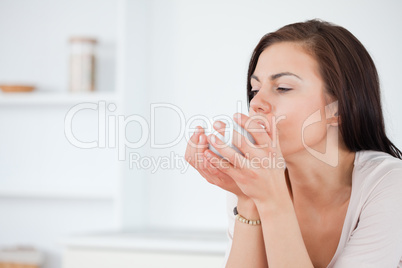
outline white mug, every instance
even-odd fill
[[[225,127],[224,134],[225,135],[221,135],[218,131],[214,130],[213,134],[221,140],[227,145],[224,146],[228,146],[232,148],[243,156],[245,155],[234,145],[233,144],[233,130],[235,130],[248,139],[252,144],[256,143],[254,139],[250,133],[248,132],[242,127],[235,122],[233,121],[228,121]],[[222,155],[210,144],[208,144],[208,148],[220,157],[222,158]],[[221,145],[219,146],[223,146],[225,145]]]

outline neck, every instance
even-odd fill
[[[300,203],[316,209],[325,209],[332,206],[336,206],[344,204],[349,201],[351,189],[352,175],[354,164],[355,153],[348,150],[345,146],[342,145],[331,151],[336,152],[336,156],[338,160],[336,165],[330,165],[325,159],[312,155],[310,151],[305,150],[286,158],[287,173],[292,196],[294,203]]]

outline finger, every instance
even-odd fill
[[[215,121],[213,125],[214,129],[221,135],[224,136],[225,134],[225,132],[226,124],[221,121]]]
[[[206,167],[210,172],[215,174],[219,174],[224,175],[221,177],[230,178],[228,175],[220,170],[231,166],[231,164],[226,160],[222,161],[222,158],[213,153],[212,151],[208,150],[204,153],[204,157],[208,163],[206,166]]]
[[[234,166],[225,158],[220,158],[216,161],[218,161],[217,168],[223,173],[229,176],[230,177],[235,181],[236,181],[236,176],[238,172]]]
[[[220,187],[222,183],[221,182],[221,177],[228,176],[222,172],[217,168],[212,165],[205,156],[206,155],[202,155],[203,161],[204,164],[200,167],[200,174],[210,183],[216,185]]]
[[[210,165],[211,166],[217,170],[219,171],[219,166],[221,157],[216,154],[213,151],[209,150],[205,150],[207,151],[204,151],[204,155],[208,161]]]
[[[274,135],[275,139],[273,142],[273,148],[275,148],[277,160],[277,167],[284,168],[286,168],[286,163],[284,158],[283,157],[280,145],[280,137],[278,129],[275,126],[274,131]]]
[[[205,153],[203,152],[208,148],[208,144],[207,137],[204,133],[202,133],[199,135],[199,139],[197,148],[197,152]]]
[[[209,158],[204,155],[204,157],[207,162],[206,168],[211,176],[212,177],[207,178],[206,177],[207,181],[217,186],[234,193],[240,191],[237,185],[233,179],[228,175],[224,173],[220,170],[211,163]],[[217,157],[216,157],[216,159],[221,159]]]
[[[197,126],[193,134],[190,138],[188,144],[189,145],[194,148],[196,148],[199,142],[199,138],[200,134],[204,132],[203,128],[199,126]]]
[[[213,184],[237,195],[244,194],[238,186],[234,179],[226,173],[222,172],[219,166],[224,170],[224,168],[230,168],[231,166],[229,162],[222,162],[225,164],[220,163],[221,158],[215,154],[210,150],[207,150],[204,152],[204,156],[210,165],[206,165],[209,173],[213,175],[213,178],[208,178]]]
[[[242,163],[247,160],[242,156],[242,155],[238,153],[232,148],[225,143],[213,134],[209,134],[207,138],[208,138],[208,142],[217,150],[219,154],[223,156],[223,158],[229,161],[232,165],[236,166],[236,163]]]
[[[257,145],[262,145],[266,147],[270,145],[272,141],[269,135],[269,122],[262,116],[257,115],[252,117],[249,117],[245,115],[240,113],[236,113],[233,117],[236,123],[242,127],[248,132],[249,132],[256,142]],[[259,120],[262,124],[263,122],[264,128],[259,122]]]
[[[195,168],[198,166],[197,161],[200,161],[197,157],[197,149],[200,147],[205,147],[205,145],[200,145],[199,143],[200,135],[202,135],[204,131],[202,127],[197,126],[195,133],[192,136],[189,141],[186,149],[185,158],[188,163]]]
[[[208,166],[211,173],[217,171],[218,174],[221,179],[231,179],[231,177],[221,171],[219,168],[225,168],[229,166],[228,162],[222,161],[221,160],[222,158],[217,155],[212,151],[211,150],[207,150],[203,153],[206,158],[209,164]]]
[[[208,160],[211,164],[212,165],[215,167],[217,167],[218,162],[216,161],[222,157],[219,156],[211,150],[210,149],[206,149],[208,150],[204,151],[204,155]]]
[[[250,140],[237,131],[233,129],[232,144],[236,147],[237,147],[244,156],[244,157],[249,159],[250,158],[256,155],[254,151],[257,146],[260,146],[258,145],[252,144]]]
[[[205,167],[204,165],[205,171],[206,169],[209,173],[210,174],[214,176],[215,178],[218,174],[222,174],[221,173],[217,167],[215,166],[216,162],[215,164],[210,161],[210,158],[209,160],[207,156],[206,158],[206,154],[204,152],[203,157],[206,162]]]
[[[203,159],[203,163],[206,163],[204,164],[199,166],[199,168],[197,169],[200,174],[206,179],[207,179],[208,182],[210,182],[210,177],[211,177],[208,170],[207,165],[208,161],[205,159]],[[204,156],[202,155],[198,156],[201,158],[204,158]]]
[[[205,134],[201,133],[199,136],[199,142],[197,147],[195,151],[195,159],[197,164],[199,164],[204,165],[205,163],[203,161],[202,156],[204,152],[208,147],[207,139]]]
[[[196,130],[190,138],[187,145],[185,155],[185,159],[190,165],[194,166],[195,160],[194,156],[195,152],[195,148],[198,146],[199,136],[201,132],[202,128],[198,126],[197,126]]]
[[[279,133],[277,127],[275,126],[274,125],[273,130],[272,137],[273,135],[272,147],[277,149],[278,152],[281,152],[279,137]]]

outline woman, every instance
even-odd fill
[[[230,147],[222,146],[222,141],[213,134],[206,136],[203,129],[198,126],[187,147],[186,158],[207,181],[232,193],[228,203],[230,214],[229,235],[231,242],[226,261],[226,267],[395,267],[402,265],[402,152],[386,137],[381,106],[378,75],[372,59],[361,43],[346,29],[326,22],[313,20],[289,25],[263,37],[255,49],[249,65],[247,88],[249,104],[249,116],[236,113],[233,120],[251,133],[256,143],[255,147],[234,131],[234,142],[243,154],[239,154]],[[208,143],[215,147],[224,158],[219,157],[208,149]],[[223,122],[215,122],[214,128],[219,131],[224,127]],[[265,159],[269,159],[271,166],[263,165]]]

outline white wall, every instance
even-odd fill
[[[237,101],[243,101],[243,113],[246,113],[245,92],[248,61],[255,46],[263,35],[289,23],[315,18],[320,18],[346,27],[360,39],[374,58],[380,75],[384,98],[383,102],[389,134],[398,146],[402,148],[402,120],[398,117],[402,112],[402,108],[399,101],[402,96],[402,87],[399,82],[400,63],[402,59],[400,44],[402,40],[402,17],[398,15],[402,7],[402,2],[398,1],[287,1],[211,1],[153,1],[150,55],[150,71],[148,76],[149,103],[166,102],[179,106],[187,118],[201,114],[210,117],[223,114],[230,116],[235,112]],[[225,221],[222,212],[224,200],[223,192],[210,185],[199,175],[192,168],[184,174],[180,174],[178,170],[160,170],[154,174],[148,174],[149,186],[149,218],[152,225],[160,226],[164,225],[175,226],[209,228],[225,228]],[[178,132],[180,121],[175,113],[166,109],[159,111],[156,137],[159,142],[173,141]],[[177,145],[167,149],[151,149],[149,153],[154,156],[169,155],[170,150],[183,155],[186,143],[184,139]]]
[[[99,65],[97,80],[98,91],[110,91],[114,89],[115,67],[115,55],[116,10],[116,0],[100,1],[89,0],[83,1],[75,0],[71,1],[63,0],[52,1],[48,0],[38,1],[20,0],[16,1],[8,0],[0,0],[0,15],[1,19],[0,28],[1,33],[0,58],[2,62],[0,66],[0,82],[17,82],[34,83],[39,90],[50,91],[64,91],[68,89],[69,45],[69,37],[74,36],[88,35],[98,39],[99,43],[97,48]]]
[[[67,112],[73,105],[48,102],[44,104],[30,104],[28,97],[26,104],[17,104],[1,100],[0,113],[0,246],[31,245],[44,252],[46,261],[44,268],[60,267],[62,244],[63,239],[72,234],[115,228],[113,197],[118,179],[116,154],[113,150],[105,149],[84,150],[71,146],[64,135],[64,120]],[[34,83],[38,91],[50,93],[68,92],[69,38],[73,35],[88,35],[98,38],[98,70],[97,83],[99,91],[110,92],[114,91],[115,77],[117,12],[116,1],[69,0],[46,1],[0,0],[0,83]],[[84,140],[96,139],[98,135],[97,112],[86,110],[75,118],[73,127],[77,136]]]
[[[402,148],[402,122],[398,117],[402,112],[402,107],[398,101],[402,96],[399,80],[400,72],[402,33],[401,2],[397,0],[377,1],[355,0],[322,1],[316,0],[269,1],[255,0],[246,1],[212,0],[197,1],[179,0],[127,0],[124,48],[126,60],[120,71],[124,73],[125,115],[138,114],[150,121],[150,104],[162,102],[176,105],[188,119],[196,115],[211,117],[224,114],[230,116],[236,111],[237,102],[241,100],[242,112],[246,113],[245,93],[247,65],[253,49],[263,35],[289,23],[315,18],[321,18],[346,27],[360,39],[372,55],[377,65],[383,88],[383,101],[389,134],[398,146]],[[142,226],[224,230],[226,226],[225,193],[216,187],[208,184],[197,172],[190,168],[184,174],[177,168],[158,169],[154,174],[150,169],[129,169],[129,161],[120,162],[121,172],[116,172],[116,154],[94,149],[77,151],[63,143],[58,134],[46,136],[47,145],[34,142],[43,139],[40,133],[56,133],[63,130],[58,118],[63,118],[66,110],[58,108],[56,112],[40,107],[29,112],[35,124],[19,116],[28,108],[6,107],[0,108],[0,139],[0,188],[26,185],[19,175],[25,168],[26,173],[36,168],[27,159],[41,153],[35,161],[46,167],[47,162],[53,163],[51,170],[41,169],[48,177],[32,174],[32,179],[45,190],[62,189],[74,189],[80,180],[60,180],[61,185],[44,178],[77,178],[75,172],[88,175],[84,181],[85,189],[93,188],[101,193],[116,187],[114,179],[121,175],[123,196],[115,207],[111,202],[90,203],[79,201],[61,200],[54,202],[8,199],[0,198],[0,244],[27,243],[37,245],[49,252],[52,260],[47,267],[58,267],[58,249],[55,242],[63,236],[74,232],[114,227],[112,215],[120,215],[120,226],[126,228]],[[67,89],[66,40],[67,33],[90,32],[101,36],[105,46],[99,89],[107,92],[115,81],[113,57],[115,46],[112,35],[116,33],[115,1],[46,1],[0,0],[0,81],[9,80],[39,81],[40,89],[62,91]],[[173,110],[161,109],[156,113],[155,132],[156,143],[164,143],[174,140],[183,124]],[[143,148],[127,151],[140,153],[144,157],[169,158],[171,152],[183,158],[187,140],[182,138],[177,145],[163,149],[150,148],[149,141]],[[18,143],[16,132],[6,130],[23,131],[24,125],[27,132],[36,134],[24,143]],[[19,162],[13,144],[26,151],[26,163]],[[133,141],[140,135],[137,126],[131,125],[126,133]],[[41,118],[56,125],[48,130],[39,123]],[[91,21],[85,21],[85,15],[95,10],[100,12]],[[56,144],[57,150],[63,150],[63,156],[56,155],[52,144]],[[16,117],[22,118],[21,126],[12,125]],[[25,222],[22,218],[33,215],[36,219]],[[86,158],[89,164],[86,168],[80,165]],[[80,20],[91,29],[80,28]],[[67,29],[61,36],[59,29]]]

